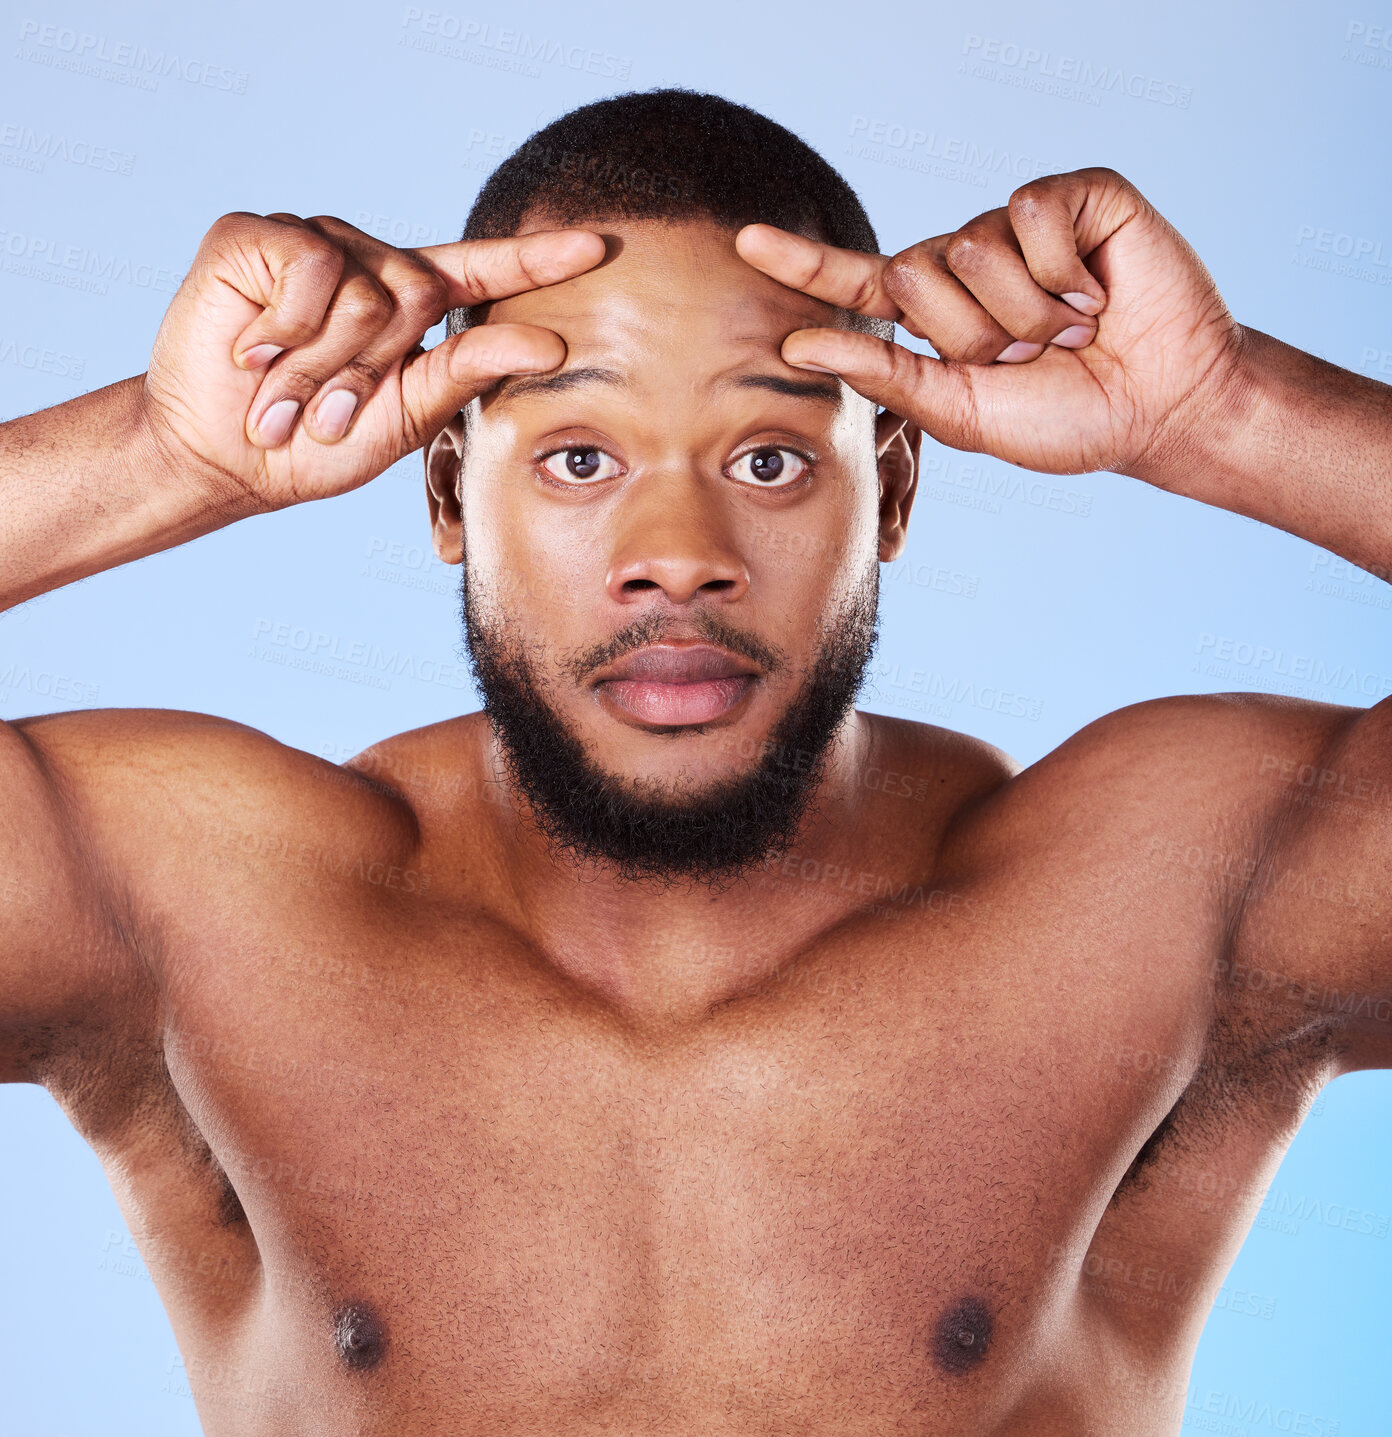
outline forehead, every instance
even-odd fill
[[[492,303],[485,323],[532,323],[556,330],[568,344],[568,365],[601,356],[641,368],[643,361],[678,358],[723,367],[738,357],[776,356],[783,340],[796,329],[843,325],[845,312],[780,285],[745,262],[734,249],[735,230],[704,221],[603,222],[592,225],[606,240],[606,258],[597,268],[562,283]]]

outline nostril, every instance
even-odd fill
[[[625,582],[622,587],[626,591],[641,591],[659,588],[655,580],[643,579],[633,579]]]

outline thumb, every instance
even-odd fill
[[[489,324],[471,328],[408,360],[402,371],[403,428],[408,441],[416,448],[432,439],[454,414],[508,375],[541,373],[555,369],[566,360],[566,346],[558,334],[542,327],[522,324]]]
[[[783,341],[782,358],[793,367],[825,371],[839,377],[865,398],[912,422],[937,441],[953,445],[963,436],[972,406],[970,384],[958,367],[871,335],[843,329],[809,329],[794,332]]]

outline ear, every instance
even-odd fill
[[[876,445],[880,486],[879,525],[879,560],[889,563],[903,552],[909,516],[917,486],[922,435],[920,427],[887,410],[878,415],[876,422]]]
[[[456,414],[424,450],[425,475],[434,549],[438,557],[446,563],[459,564],[463,559],[462,514],[460,483],[465,440],[463,414]]]

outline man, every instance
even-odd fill
[[[1392,544],[1390,393],[1234,322],[1192,250],[1123,178],[1095,169],[1029,183],[993,212],[886,260],[845,182],[786,130],[725,100],[667,90],[588,105],[536,135],[489,180],[460,244],[398,252],[331,218],[231,215],[212,228],[158,335],[148,374],[3,427],[7,604],[240,519],[350,489],[423,447],[436,552],[464,567],[464,625],[485,710],[386,741],[339,768],[222,719],[159,711],[74,712],[4,726],[2,1045],[8,1078],[45,1083],[99,1155],[170,1313],[207,1433],[1165,1433],[1179,1425],[1188,1365],[1207,1310],[1302,1113],[1332,1075],[1392,1061],[1386,1016],[1392,992],[1392,712],[1243,696],[1160,699],[1102,718],[1025,772],[977,740],[852,707],[874,641],[877,565],[902,552],[921,434],[1048,473],[1109,469],[1277,525],[1382,573]],[[1134,1304],[1096,1273],[1155,1272],[1160,1301]],[[893,345],[893,323],[932,343],[937,360]],[[448,310],[451,336],[428,353],[417,342]]]

